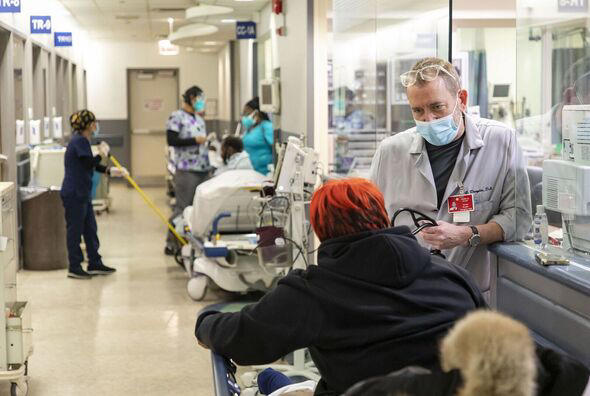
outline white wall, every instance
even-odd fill
[[[238,112],[241,113],[243,105],[258,94],[253,92],[253,59],[254,55],[253,50],[253,40],[239,40],[237,45],[239,50],[239,77],[238,77],[240,86],[239,93],[239,101]]]
[[[277,42],[278,46],[279,64],[281,75],[281,128],[287,132],[307,133],[307,65],[308,57],[307,52],[308,48],[307,33],[307,1],[301,0],[292,0],[285,3],[285,23],[287,35],[278,37]]]
[[[137,42],[92,41],[86,50],[88,77],[88,108],[95,112],[98,118],[109,119],[127,119],[127,68],[179,68],[180,95],[190,86],[197,85],[203,89],[207,98],[218,99],[218,79],[217,54],[208,54],[197,52],[187,52],[183,47],[178,56],[159,56],[157,42]]]
[[[307,93],[307,52],[308,48],[307,35],[307,0],[288,0],[283,2],[283,9],[285,14],[284,21],[286,36],[277,36],[274,27],[279,25],[280,21],[274,21],[270,2],[260,13],[260,19],[258,25],[257,37],[262,37],[270,33],[272,45],[272,67],[280,69],[281,81],[281,116],[274,117],[275,123],[275,128],[280,128],[288,132],[297,133],[306,133]],[[265,44],[259,39],[259,52]]]
[[[221,51],[217,54],[218,82],[218,93],[219,97],[218,112],[218,120],[231,121],[231,73],[230,50],[229,44],[226,44]]]

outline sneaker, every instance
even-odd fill
[[[114,268],[109,267],[101,263],[98,265],[89,265],[87,270],[88,274],[93,275],[107,275],[116,272],[116,269]]]
[[[85,271],[80,267],[81,268],[76,268],[74,269],[70,268],[67,275],[68,278],[79,279],[90,279],[91,275]]]

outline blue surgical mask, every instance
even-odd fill
[[[457,134],[459,127],[454,120],[454,115],[458,102],[458,100],[452,112],[447,116],[431,121],[427,122],[415,120],[417,132],[427,141],[431,144],[437,146],[442,146],[450,143],[453,141]]]
[[[92,134],[93,136],[97,136],[99,134],[100,130],[100,125],[97,121],[96,125],[96,129],[95,129]]]
[[[193,106],[195,111],[198,112],[202,112],[205,108],[205,100],[201,98],[200,98],[198,99],[197,99]]]
[[[254,124],[254,119],[250,116],[243,116],[241,121],[243,126],[246,129],[244,130],[249,130]]]

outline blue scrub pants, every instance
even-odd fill
[[[65,215],[67,230],[67,245],[70,269],[81,268],[81,264],[84,259],[83,253],[80,247],[81,239],[83,235],[89,262],[89,266],[96,266],[102,264],[101,257],[98,252],[99,246],[99,242],[97,234],[97,225],[92,205],[91,199],[81,199],[73,197],[62,197],[62,199],[65,210]]]

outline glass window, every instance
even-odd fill
[[[355,0],[338,0],[333,2],[333,36],[329,69],[329,129],[332,139],[330,172],[342,174],[366,176],[378,143],[386,137],[414,126],[413,119],[398,75],[408,70],[419,59],[429,56],[448,57],[449,15],[449,1],[397,1],[373,0],[360,2]]]
[[[587,1],[569,1],[535,0],[518,0],[517,8],[517,101],[522,108],[521,116],[517,119],[516,124],[520,144],[525,153],[529,174],[533,212],[539,204],[544,206],[548,218],[551,240],[563,242],[563,247],[571,252],[590,252],[590,62],[589,33],[590,21]]]

